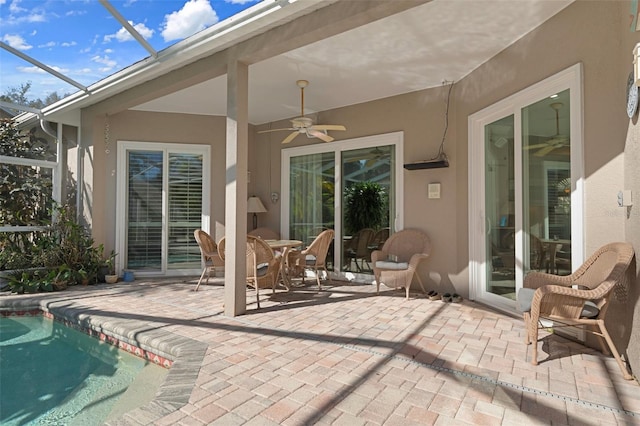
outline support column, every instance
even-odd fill
[[[226,316],[234,317],[246,313],[246,250],[247,216],[248,150],[248,65],[239,62],[235,59],[231,59],[228,64],[227,77],[227,113],[226,136],[226,175],[225,208],[225,235],[226,239],[225,254],[225,273],[224,310]]]

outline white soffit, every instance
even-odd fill
[[[249,119],[252,124],[260,124],[299,115],[300,102],[296,79],[310,80],[310,85],[305,91],[305,113],[312,113],[438,86],[445,81],[458,81],[497,54],[569,5],[573,0],[546,1],[542,0],[435,0],[428,3],[252,65],[249,70]],[[226,78],[222,76],[137,106],[135,110],[213,115],[226,115]]]

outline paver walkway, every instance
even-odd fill
[[[534,366],[527,361],[528,349],[524,342],[524,330],[521,318],[507,316],[466,300],[459,304],[431,301],[419,295],[406,301],[403,290],[387,290],[375,295],[375,286],[342,282],[326,283],[318,293],[316,285],[272,294],[270,290],[261,290],[261,309],[255,310],[255,292],[247,290],[248,313],[235,319],[223,316],[223,289],[220,279],[194,293],[195,280],[172,279],[71,288],[61,293],[0,297],[0,306],[26,306],[36,302],[83,318],[141,340],[149,333],[149,345],[160,335],[172,335],[183,351],[154,402],[128,414],[112,424],[200,425],[354,425],[471,424],[494,425],[567,424],[640,424],[640,387],[636,381],[624,381],[614,359],[553,334],[544,336],[539,343],[541,364]],[[165,350],[166,343],[154,343]]]

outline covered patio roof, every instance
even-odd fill
[[[249,65],[249,123],[262,124],[298,115],[300,110],[299,93],[295,83],[299,79],[310,80],[305,112],[309,114],[433,87],[462,79],[476,68],[569,5],[573,0],[544,1],[530,0],[507,2],[496,0],[469,1],[419,0],[354,2],[346,0],[291,2],[266,0],[241,13],[160,52],[151,51],[147,58],[83,89],[42,110],[49,120],[56,121],[56,115],[87,106],[205,57],[234,47],[242,53],[239,57]],[[223,70],[212,74],[211,78],[178,88],[171,93],[155,96],[128,108],[142,111],[173,112],[226,116],[226,74]],[[107,1],[102,1],[107,7],[118,13]]]

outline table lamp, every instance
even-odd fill
[[[259,197],[255,196],[251,196],[253,197],[248,198],[247,205],[247,213],[253,213],[253,229],[257,229],[257,213],[262,213],[267,212],[267,210],[261,201]]]

